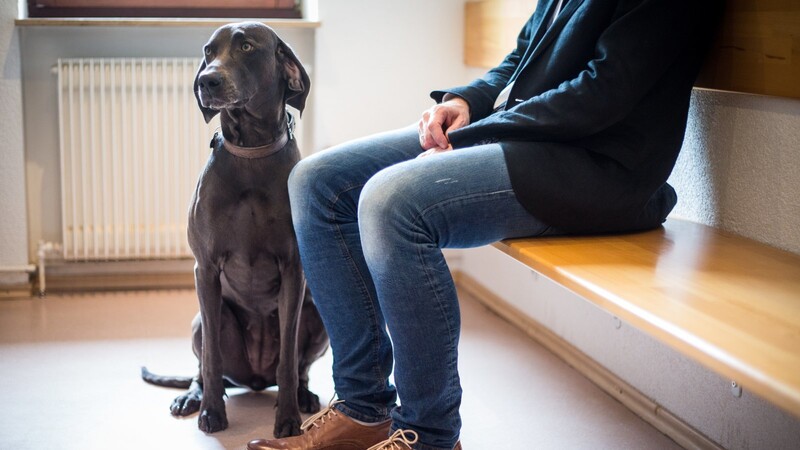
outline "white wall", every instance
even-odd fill
[[[27,236],[27,225],[25,195],[24,151],[22,109],[22,94],[19,35],[14,25],[18,12],[17,2],[5,1],[0,3],[0,123],[0,140],[3,144],[0,159],[0,285],[19,285],[27,282],[27,275],[24,271],[16,270],[9,272],[2,269],[28,265]]]
[[[434,89],[463,84],[470,79],[470,74],[463,64],[463,0],[408,0],[398,1],[376,0],[321,0],[319,4],[319,18],[323,23],[316,35],[317,105],[315,109],[316,145],[320,149],[355,138],[408,125],[417,121],[422,111],[434,104],[428,93]]]
[[[679,202],[672,215],[721,228],[796,253],[800,253],[800,152],[800,100],[697,90],[693,94],[688,127],[682,152],[670,181],[678,192]]]

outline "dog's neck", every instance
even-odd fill
[[[251,109],[246,106],[235,109],[225,109],[220,111],[221,130],[225,140],[237,146],[244,147],[260,147],[283,140],[288,131],[287,114],[283,105],[277,108],[267,110],[263,108]]]

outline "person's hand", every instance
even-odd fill
[[[451,145],[448,145],[448,147],[444,149],[437,147],[432,148],[425,151],[417,156],[417,158],[419,158],[450,151],[454,150],[453,149]]]
[[[429,150],[437,148],[443,150],[452,149],[447,134],[450,132],[465,126],[469,124],[470,115],[468,103],[461,97],[454,96],[441,103],[436,105],[424,112],[419,123],[419,134],[421,147],[425,150]]]

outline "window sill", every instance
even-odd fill
[[[75,26],[80,27],[218,27],[231,22],[246,20],[255,20],[274,28],[317,28],[321,25],[320,21],[301,19],[251,19],[229,18],[124,18],[113,17],[109,18],[35,18],[15,19],[15,26],[32,27],[36,26],[55,27]]]

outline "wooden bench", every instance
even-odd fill
[[[494,244],[497,248],[618,317],[756,394],[800,418],[800,256],[780,250],[697,223],[671,219],[661,228],[644,233],[587,237],[555,237],[507,240]]]

